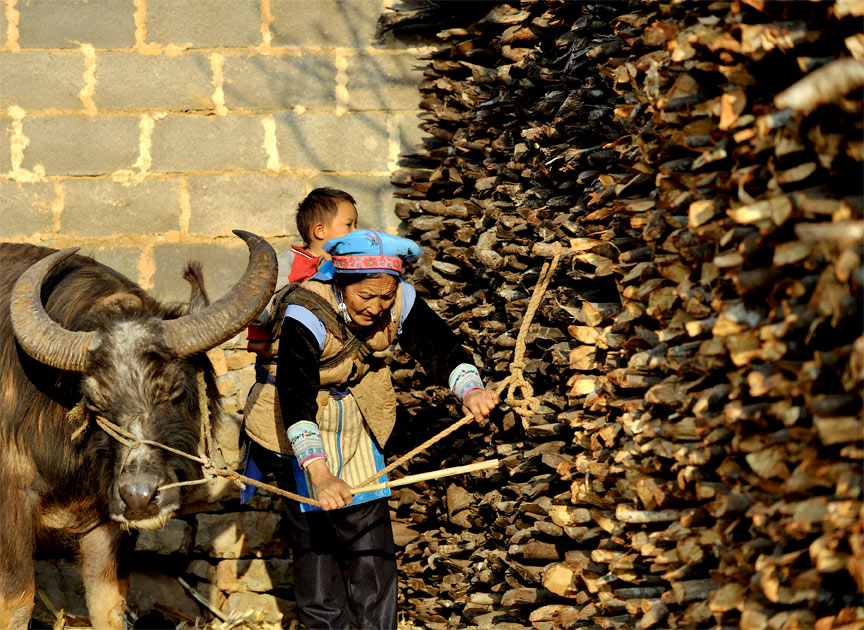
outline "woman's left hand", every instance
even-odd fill
[[[497,405],[499,401],[499,396],[496,391],[488,389],[475,389],[468,392],[463,399],[463,413],[473,415],[477,423],[482,427],[485,423],[486,419],[491,412]]]

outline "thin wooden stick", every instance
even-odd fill
[[[495,459],[471,464],[411,475],[390,481],[362,487],[350,489],[353,495],[406,485],[417,482],[483,470],[499,466],[499,460]]]
[[[186,589],[192,597],[222,621],[228,620],[228,617],[218,609],[213,606],[199,593],[192,587],[181,577],[177,577],[176,579],[184,589]]]
[[[181,611],[159,601],[153,601],[153,607],[158,610],[174,617],[188,624],[195,624],[195,619],[187,615]]]

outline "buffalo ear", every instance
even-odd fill
[[[254,234],[240,230],[233,230],[234,234],[244,241],[249,251],[249,258],[246,269],[241,277],[229,291],[229,293],[199,312],[182,316],[176,319],[167,319],[162,322],[165,343],[175,357],[184,358],[209,350],[234,337],[263,311],[273,294],[276,285],[278,269],[276,255],[271,245],[265,240]]]
[[[188,309],[188,314],[199,312],[211,304],[205,288],[201,263],[197,260],[193,260],[188,262],[183,274],[183,278],[190,284],[190,297]]]

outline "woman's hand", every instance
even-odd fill
[[[466,415],[470,413],[474,416],[476,422],[482,427],[485,423],[486,419],[491,412],[497,405],[499,401],[499,396],[496,391],[487,389],[475,389],[468,392],[464,397],[462,410]]]
[[[332,474],[323,458],[318,458],[310,461],[306,468],[315,487],[318,499],[322,505],[322,509],[327,511],[346,506],[353,502],[353,496],[348,485],[343,481]]]

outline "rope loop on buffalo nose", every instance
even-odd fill
[[[173,488],[207,483],[217,477],[228,478],[238,485],[248,483],[278,495],[300,502],[315,506],[322,507],[320,502],[247,477],[227,468],[220,468],[214,465],[210,456],[215,450],[210,419],[209,401],[203,372],[199,372],[197,377],[201,435],[198,456],[187,453],[158,442],[141,438],[101,416],[88,411],[85,406],[83,400],[79,402],[68,411],[66,415],[70,422],[80,422],[79,426],[71,435],[70,440],[74,442],[83,434],[89,424],[91,417],[101,429],[112,438],[130,449],[143,445],[159,448],[201,464],[203,479],[166,484],[157,488],[158,492]]]
[[[109,421],[102,416],[96,415],[95,418],[96,423],[110,436],[125,446],[131,449],[135,448],[140,445],[150,446],[163,449],[170,452],[197,462],[203,466],[209,463],[209,460],[204,457],[195,456],[152,440],[143,439]]]

